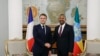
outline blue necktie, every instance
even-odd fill
[[[44,34],[45,34],[45,28],[44,25],[42,29]]]

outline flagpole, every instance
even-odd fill
[[[76,0],[76,7],[78,7],[79,0]]]
[[[31,7],[32,6],[31,1],[32,0],[29,0],[29,7]]]
[[[32,9],[31,1],[32,0],[29,0],[29,12],[31,7]]]
[[[28,51],[30,51],[31,52],[33,44],[34,44],[33,31],[32,33],[33,28],[33,24],[34,26],[33,22],[34,24],[33,19],[32,10],[30,6],[29,10],[28,21],[26,36],[27,41]]]
[[[76,0],[76,9],[74,21],[74,34],[75,36],[74,43],[73,56],[77,56],[79,54],[83,52],[83,46],[82,37],[80,25],[80,21],[79,12],[78,8],[79,0]]]
[[[79,6],[77,2],[76,8],[77,7]]]

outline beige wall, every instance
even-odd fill
[[[4,42],[7,38],[8,40],[8,0],[0,0],[0,56],[4,56]]]

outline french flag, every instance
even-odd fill
[[[34,44],[34,43],[33,30],[34,23],[32,14],[32,10],[30,6],[29,10],[28,21],[28,22],[26,34],[27,43],[28,51],[32,52],[30,51],[32,51],[32,47]]]

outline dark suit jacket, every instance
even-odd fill
[[[57,47],[58,51],[62,52],[63,53],[73,52],[74,40],[74,34],[73,27],[67,24],[66,23],[62,33],[61,38],[58,33],[59,26],[58,25],[55,29],[53,40],[53,44],[56,40],[57,44]]]
[[[46,26],[46,34],[44,33],[43,32],[42,28],[40,24],[37,25],[35,25],[33,29],[33,34],[35,41],[35,43],[33,47],[33,52],[40,52],[47,51],[50,50],[43,45],[46,43],[51,43],[51,38],[52,40],[50,27]]]

